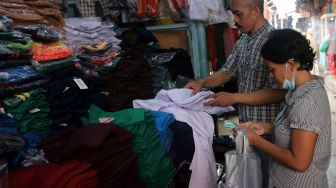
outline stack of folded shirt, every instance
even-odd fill
[[[0,69],[0,83],[1,87],[0,91],[0,95],[5,96],[11,95],[11,94],[24,92],[38,87],[42,84],[46,82],[45,81],[37,71],[30,66],[26,65],[25,65],[13,67],[8,68]]]
[[[111,47],[115,52],[120,50],[119,44],[121,43],[121,40],[116,38],[116,34],[114,31],[114,25],[109,23],[103,22],[98,18],[88,17],[83,18],[67,18],[65,21],[65,25],[64,29],[66,32],[66,38],[69,43],[75,46],[79,45],[95,43],[99,41],[104,41],[110,43]]]
[[[42,136],[46,136],[49,132],[49,126],[51,125],[51,121],[48,119],[49,107],[45,97],[38,88],[29,92],[20,94],[13,97],[5,98],[3,101],[5,108],[6,112],[9,113],[18,121],[20,133],[25,134],[23,133],[31,132],[37,135]]]
[[[11,188],[33,187],[36,188],[79,188],[83,187],[88,188],[97,188],[98,186],[97,171],[92,169],[92,165],[89,163],[84,163],[74,160],[59,164],[43,164],[37,165],[30,167],[23,168],[16,170],[10,172],[8,180]]]
[[[38,87],[45,82],[41,75],[32,67],[30,62],[31,54],[30,50],[32,46],[33,42],[30,37],[18,31],[0,31],[0,87],[0,95],[11,95],[11,94],[24,92]],[[6,19],[0,19],[0,22],[4,21]]]
[[[98,182],[98,187],[109,188],[107,187],[128,188],[143,188],[145,187],[144,183],[139,180],[139,176],[136,164],[136,157],[131,150],[132,146],[132,141],[133,135],[127,131],[113,124],[93,124],[95,125],[90,125],[79,128],[68,129],[57,134],[53,134],[48,137],[42,142],[41,146],[45,153],[45,156],[48,161],[56,163],[60,163],[69,160],[75,159],[80,161],[92,163],[93,164],[93,168],[97,170]]]
[[[75,64],[75,63],[79,61],[74,55],[74,54],[73,50],[69,48],[63,43],[59,41],[58,42],[46,43],[37,43],[37,42],[33,44],[32,52],[33,56],[33,64],[36,69],[40,71],[47,72],[51,72],[56,71],[65,67],[71,66]]]
[[[61,12],[61,7],[62,1],[38,0],[1,0],[0,5],[0,14],[7,16],[13,19],[15,25],[21,25],[42,24],[51,25],[61,30],[64,25],[64,18]]]
[[[81,64],[89,68],[92,68],[98,72],[105,73],[107,73],[113,70],[118,64],[121,58],[116,56],[120,54],[113,49],[113,44],[110,42],[99,41],[96,43],[92,43],[83,45],[80,49],[77,55],[82,61]]]
[[[107,99],[106,95],[101,93],[97,88],[101,87],[104,83],[97,77],[89,77],[85,76],[82,72],[75,67],[71,66],[52,72],[47,75],[48,83],[42,88],[48,92],[46,92],[47,100],[50,106],[50,118],[52,119],[54,128],[58,128],[70,126],[77,126],[81,125],[80,117],[86,116],[88,110],[92,104],[96,104],[100,107],[104,107],[107,103]]]

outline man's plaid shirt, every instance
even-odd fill
[[[226,74],[234,76],[238,80],[239,88],[239,93],[247,93],[252,92],[268,87],[277,87],[273,80],[269,76],[269,71],[267,67],[263,64],[263,59],[260,53],[262,47],[267,40],[271,31],[275,29],[267,22],[255,33],[249,35],[247,34],[243,34],[236,43],[233,50],[232,54],[228,58],[225,64],[223,65],[222,70]],[[239,104],[238,109],[239,116],[240,122],[253,121],[257,121],[273,123],[279,110],[280,106],[279,104],[266,105],[254,106]]]

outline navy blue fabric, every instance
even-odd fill
[[[18,167],[20,166],[22,161],[24,160],[25,156],[27,156],[29,148],[30,149],[37,149],[42,140],[42,137],[39,136],[30,132],[27,132],[22,136],[25,142],[26,143],[24,148],[20,150],[20,151],[15,158],[11,163],[11,166],[14,167]]]
[[[3,133],[9,134],[12,135],[17,135],[18,133],[17,125],[17,121],[13,118],[8,116],[9,115],[1,114],[0,115],[0,132]]]
[[[2,82],[6,84],[15,83],[21,83],[30,79],[34,78],[39,77],[39,73],[36,70],[29,66],[28,65],[25,65],[23,66],[12,67],[8,68],[0,69],[0,82]]]
[[[191,162],[194,154],[195,148],[193,134],[192,129],[188,124],[183,122],[176,121],[170,125],[170,129],[171,129],[173,133],[173,137],[176,148],[176,150],[179,156],[182,160],[187,160],[185,161]]]
[[[50,106],[50,117],[52,120],[54,125],[53,128],[63,128],[60,124],[65,124],[68,126],[78,126],[82,125],[80,119],[82,116],[87,117],[88,110],[92,104],[94,104],[103,109],[107,103],[107,99],[106,95],[102,94],[97,88],[105,83],[97,77],[87,77],[83,75],[81,71],[80,71],[74,67],[68,67],[47,75],[49,82],[42,88],[46,90],[47,101]],[[78,85],[75,83],[74,78],[80,78],[87,85],[88,89],[80,89]]]

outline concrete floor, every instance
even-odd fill
[[[327,74],[323,77],[325,78],[326,89],[328,93],[329,101],[331,107],[332,121],[332,134],[331,138],[332,140],[331,153],[331,158],[330,165],[328,171],[328,175],[329,187],[332,188],[336,188],[336,77],[331,75],[332,74]]]

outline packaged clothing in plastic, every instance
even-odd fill
[[[204,21],[208,23],[209,24],[213,24],[226,22],[228,23],[231,21],[232,17],[230,14],[230,12],[224,9],[224,4],[223,0],[189,0],[190,5],[189,18],[192,20]]]
[[[31,67],[27,65],[23,65],[25,66],[20,66],[3,69],[0,70],[0,83],[6,83],[4,84],[11,83],[16,83],[24,81],[28,79],[39,77],[38,72],[34,69]]]
[[[0,16],[0,31],[5,31],[9,30],[13,22],[14,21],[6,16]]]
[[[258,156],[249,145],[248,139],[246,133],[246,129],[240,129],[237,131],[236,144],[236,150],[229,151],[225,154],[226,176],[226,182],[223,188],[262,188],[262,177],[261,164],[260,160]]]
[[[34,43],[33,46],[32,51],[33,55],[33,59],[37,61],[49,61],[67,58],[73,55],[73,50],[69,48],[64,44],[60,42],[56,42],[56,43],[45,44],[41,43]]]
[[[62,36],[61,35],[61,34],[46,26],[32,25],[28,26],[19,26],[15,27],[15,29],[24,33],[30,34],[34,40],[34,41],[47,42],[56,42],[60,40]]]

